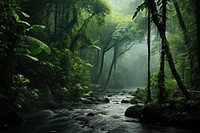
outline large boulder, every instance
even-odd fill
[[[110,101],[109,98],[106,97],[102,99],[102,102],[107,103],[111,102]]]
[[[127,99],[123,99],[122,98],[121,103],[128,103],[131,102]]]
[[[94,104],[95,101],[90,100],[92,99],[86,98],[80,98],[80,101],[84,104]]]
[[[130,117],[136,118],[140,118],[142,114],[142,112],[143,106],[139,105],[135,105],[137,106],[132,106],[127,108],[125,112],[125,116]]]

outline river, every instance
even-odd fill
[[[63,107],[59,109],[43,110],[36,110],[23,114],[24,118],[25,118],[25,122],[21,125],[12,129],[4,131],[1,131],[1,133],[199,133],[199,131],[188,129],[169,127],[164,127],[157,125],[153,125],[143,124],[139,123],[137,119],[129,118],[124,116],[124,113],[127,107],[132,105],[128,103],[121,103],[121,99],[130,99],[132,91],[131,89],[127,89],[122,92],[111,90],[107,91],[103,93],[98,97],[105,96],[110,99],[110,103],[88,104],[74,103],[70,108],[66,102],[66,109],[64,104],[62,105]]]

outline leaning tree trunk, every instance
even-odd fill
[[[155,2],[154,0],[149,0],[151,9],[152,19],[156,26],[159,32],[161,38],[163,39],[165,46],[164,50],[167,58],[167,60],[169,64],[172,74],[176,81],[178,85],[178,86],[183,93],[186,98],[188,99],[190,98],[190,94],[189,93],[185,87],[175,67],[175,66],[172,56],[170,52],[169,47],[166,36],[165,35],[163,31],[162,24],[159,22],[158,13]]]
[[[103,69],[105,56],[105,51],[103,50],[102,52],[100,65],[99,72],[97,78],[96,83],[100,83],[99,82]]]
[[[108,83],[109,83],[112,72],[114,65],[116,61],[116,57],[117,51],[116,52],[117,46],[115,46],[114,49],[113,59],[111,63],[111,64],[108,75],[105,85],[105,89],[107,89]]]
[[[100,52],[98,49],[96,57],[94,60],[95,60],[94,63],[95,61],[94,65],[95,64],[93,68],[93,79],[94,77],[93,81],[96,85],[97,83],[97,79],[99,67],[100,61],[99,62],[100,56]]]
[[[187,52],[189,59],[189,63],[191,71],[190,72],[190,84],[192,88],[194,85],[194,81],[192,77],[194,76],[193,60],[193,58],[191,52],[191,45],[188,43],[190,43],[188,34],[187,29],[182,16],[177,0],[173,0],[173,2],[177,15],[179,23],[180,26],[183,31],[185,43],[186,43],[186,46],[188,50],[188,54]],[[183,75],[184,77],[184,74]]]

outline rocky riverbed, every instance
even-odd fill
[[[125,117],[124,113],[127,108],[133,104],[127,103],[121,103],[122,100],[129,100],[133,97],[131,95],[134,89],[127,89],[119,92],[115,90],[109,90],[99,95],[99,99],[105,98],[110,101],[100,102],[96,102],[90,99],[90,100],[94,102],[89,103],[89,102],[66,103],[62,104],[60,108],[58,109],[40,110],[36,110],[23,114],[25,120],[23,124],[11,129],[0,131],[2,133],[197,133],[200,131],[189,129],[178,128],[170,127],[162,127],[158,125],[153,125],[143,124],[139,123],[137,119]],[[86,99],[82,99],[83,101]]]

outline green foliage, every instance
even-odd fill
[[[12,66],[8,68],[8,72],[12,75],[11,95],[10,99],[13,99],[14,103],[19,106],[36,101],[39,97],[39,92],[43,92],[46,86],[48,86],[56,101],[61,101],[67,99],[76,98],[82,96],[88,96],[92,95],[94,86],[91,82],[91,78],[90,71],[93,66],[92,61],[83,60],[80,56],[79,51],[81,49],[93,48],[99,51],[102,49],[95,44],[86,28],[88,24],[91,20],[95,20],[95,24],[103,24],[106,15],[110,13],[109,7],[104,0],[70,1],[68,0],[60,2],[52,1],[35,1],[31,0],[21,1],[16,0],[12,1],[0,1],[0,12],[1,10],[0,19],[0,23],[2,26],[0,28],[0,44],[1,42],[0,51],[1,51],[0,56],[1,62],[12,62]],[[0,65],[0,69],[2,72],[7,64]],[[57,19],[53,20],[52,18],[52,14],[59,16]],[[63,10],[56,11],[55,6],[57,4],[58,8],[62,8]],[[75,45],[75,50],[69,50],[71,45]],[[4,95],[0,93],[3,100]],[[31,7],[31,12],[27,7]],[[12,53],[12,56],[7,54]],[[32,10],[33,6],[35,10]],[[41,20],[38,18],[44,18]],[[45,26],[41,24],[46,24]],[[8,57],[10,58],[3,58]]]
[[[172,98],[173,94],[177,92],[178,91],[178,87],[175,79],[168,78],[170,79],[166,79],[165,84],[167,89],[165,95],[166,93],[166,96],[168,99]]]
[[[137,88],[137,89],[134,94],[135,98],[133,99],[137,99],[141,101],[146,102],[146,93],[147,95],[146,91],[147,92],[145,88]]]
[[[25,43],[27,43],[29,45],[30,51],[32,55],[36,55],[42,52],[43,49],[47,54],[48,54],[52,53],[51,52],[50,48],[44,43],[36,38],[29,36],[25,36]]]
[[[64,53],[65,53],[65,57],[64,61],[65,63],[68,62],[67,64],[63,64],[66,71],[67,72],[69,72],[66,78],[68,82],[68,85],[69,91],[73,97],[78,97],[83,95],[81,94],[85,94],[92,90],[90,89],[92,86],[90,79],[90,74],[88,68],[93,67],[89,63],[83,60],[78,57],[78,53],[71,53],[67,48]],[[68,67],[64,66],[67,65]]]
[[[30,80],[24,77],[24,75],[18,74],[13,76],[13,83],[12,92],[13,90],[12,94],[14,94],[13,98],[15,99],[14,104],[18,106],[16,107],[21,107],[21,106],[30,104],[30,103],[39,98],[39,90],[35,89],[31,89],[26,86],[30,83]]]
[[[176,80],[172,78],[165,78],[165,87],[166,89],[164,91],[164,97],[169,100],[171,97],[172,99],[173,94],[177,92],[178,91],[178,87],[176,83]],[[152,74],[151,75],[151,92],[152,100],[155,101],[157,100],[159,90],[158,89],[158,74],[157,72]]]

